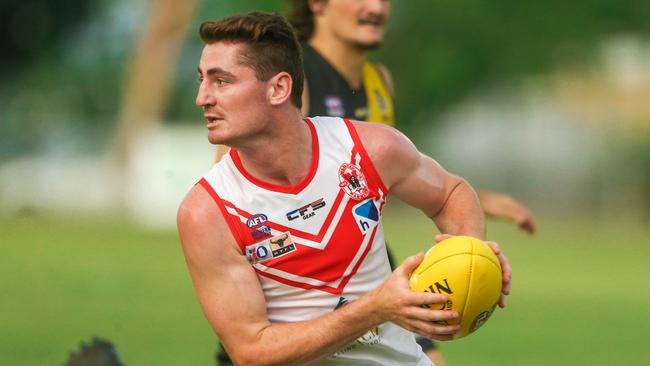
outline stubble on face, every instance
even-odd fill
[[[203,79],[199,93],[204,93],[203,98],[197,102],[203,110],[204,117],[207,123],[208,133],[208,140],[213,144],[220,144],[232,146],[258,133],[261,127],[260,117],[265,115],[264,107],[265,103],[265,83],[257,78],[255,71],[249,66],[242,63],[240,58],[243,44],[217,42],[206,46],[202,54],[199,69],[200,75]]]

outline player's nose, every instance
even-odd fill
[[[387,0],[366,0],[364,4],[365,5],[364,7],[367,12],[374,15],[382,15],[384,11],[384,7]]]
[[[195,104],[200,107],[206,107],[204,106],[214,105],[216,102],[214,97],[209,91],[207,86],[205,82],[201,82],[198,89]]]

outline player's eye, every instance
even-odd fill
[[[217,79],[216,82],[218,86],[224,86],[228,84],[228,82],[222,79]]]

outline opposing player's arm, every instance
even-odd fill
[[[386,321],[393,321],[409,329],[428,336],[451,333],[456,330],[450,326],[441,326],[430,322],[436,320],[451,319],[449,314],[439,311],[420,308],[423,303],[438,303],[446,301],[443,295],[427,293],[414,294],[403,289],[409,273],[422,259],[414,258],[402,268],[402,273],[392,275],[381,287],[353,302],[322,317],[307,321],[288,323],[271,323],[267,316],[265,298],[256,274],[251,266],[240,252],[224,218],[214,202],[204,188],[197,185],[190,192],[180,207],[178,215],[178,228],[186,260],[202,310],[236,365],[286,365],[301,364],[330,355],[368,330]]]
[[[485,231],[484,217],[476,193],[464,179],[449,173],[430,157],[420,153],[409,139],[394,128],[378,124],[356,123],[356,128],[371,159],[384,183],[389,189],[392,195],[424,212],[428,217],[432,218],[442,232],[457,235],[468,235],[484,239]]]
[[[534,234],[536,230],[536,225],[533,213],[522,203],[518,201],[513,197],[507,194],[485,190],[480,190],[478,194],[480,201],[486,215],[494,218],[507,220],[512,222],[530,234]]]

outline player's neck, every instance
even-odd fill
[[[294,186],[300,183],[309,173],[312,162],[312,149],[313,143],[310,128],[303,120],[301,115],[297,109],[296,113],[284,119],[277,119],[270,130],[262,136],[247,144],[236,148],[242,164],[248,173],[260,180],[272,184],[286,186]]]
[[[343,42],[335,38],[324,35],[320,33],[316,33],[309,39],[308,43],[324,57],[332,67],[338,71],[353,89],[358,89],[361,87],[363,75],[363,66],[367,59],[367,51],[363,50],[356,46],[348,42]]]

